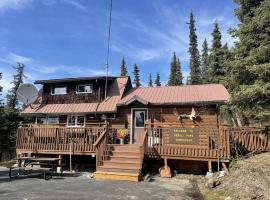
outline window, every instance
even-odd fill
[[[45,117],[37,117],[37,123],[40,124],[46,124],[47,122],[47,118]]]
[[[49,116],[51,117],[47,117],[47,124],[58,124],[59,122],[59,117],[55,116]]]
[[[84,126],[85,124],[85,116],[68,116],[68,126],[72,127],[73,125],[73,127]]]
[[[65,86],[53,86],[51,90],[51,94],[54,95],[58,95],[67,94],[67,87]]]
[[[92,91],[93,85],[91,84],[80,84],[82,85],[77,85],[76,92],[76,93],[80,94],[81,93],[92,93]]]
[[[144,127],[145,119],[145,111],[134,111],[134,115],[135,119],[134,118],[135,122],[135,127],[138,128],[142,128]]]
[[[44,116],[40,116],[42,117],[37,117],[37,123],[40,124],[58,124],[59,122],[59,117],[57,116],[46,116],[48,117]]]

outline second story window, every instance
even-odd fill
[[[79,84],[81,85],[77,85],[76,92],[77,94],[86,93],[92,93],[92,91],[93,85],[91,84]]]
[[[51,94],[54,95],[60,95],[67,94],[67,87],[65,86],[53,86],[51,89]]]

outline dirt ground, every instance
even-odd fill
[[[55,200],[68,199],[121,199],[125,200],[132,199],[140,199],[144,200],[157,199],[180,200],[185,200],[202,199],[202,198],[195,183],[188,179],[176,177],[169,179],[157,177],[156,176],[152,182],[140,182],[138,183],[122,181],[112,181],[89,179],[88,173],[72,174],[66,174],[62,177],[56,177],[47,181],[46,181],[38,176],[10,179],[8,177],[8,172],[7,168],[0,168],[0,200],[44,200],[51,199]]]
[[[229,198],[233,200],[239,199],[244,200],[254,199],[259,200],[270,200],[270,152],[264,153],[237,160],[231,162],[230,175],[220,178],[221,184],[213,189],[207,189],[205,186],[205,177],[200,177],[196,179],[200,190],[206,200],[224,200],[225,198]],[[217,172],[214,176],[218,176]]]

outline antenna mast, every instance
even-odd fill
[[[105,87],[105,99],[107,98],[107,94],[108,80],[108,73],[109,61],[110,45],[111,28],[111,23],[112,7],[112,0],[110,0],[110,7],[109,22],[108,36],[107,45],[107,51],[106,66],[106,72]]]

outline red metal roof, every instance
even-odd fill
[[[99,113],[108,112],[116,112],[116,105],[120,100],[124,92],[126,85],[128,81],[128,77],[118,77],[120,78],[116,78],[114,82],[108,87],[108,96],[105,100],[100,103],[94,103],[62,104],[50,104],[42,105],[39,103],[33,104],[29,106],[28,106],[20,113],[23,114],[57,114],[78,113],[94,113],[101,112]],[[41,102],[41,98],[39,98],[38,102]]]
[[[186,104],[203,102],[220,103],[224,103],[228,101],[230,97],[229,93],[223,85],[219,84],[206,84],[204,85],[191,85],[175,86],[153,87],[145,87],[135,88],[131,90],[126,94],[124,98],[122,98],[118,105],[126,105],[133,102],[133,101],[137,100],[146,104],[150,103],[151,104],[161,105],[170,104]]]
[[[22,114],[57,114],[76,113],[91,113],[95,112],[97,107],[98,103],[81,103],[77,104],[56,104],[38,105],[34,105],[34,104],[25,108],[21,113]]]

